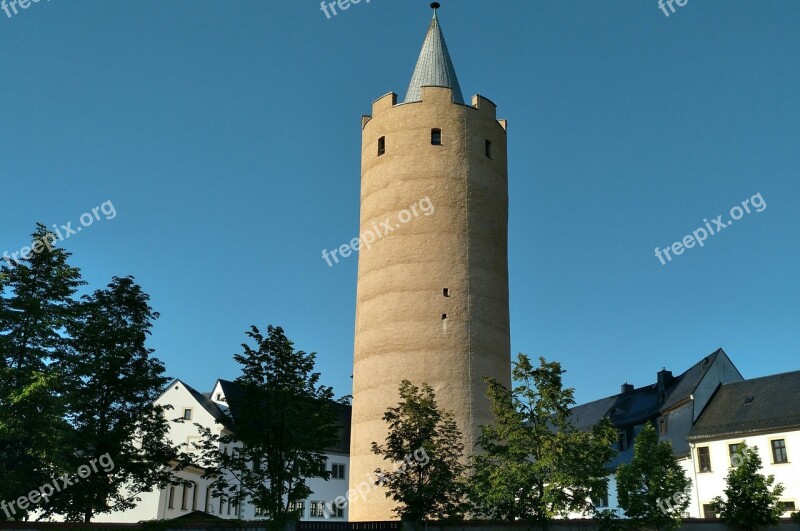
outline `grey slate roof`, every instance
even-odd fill
[[[207,394],[202,394],[181,380],[176,380],[181,383],[184,387],[198,402],[207,412],[213,416],[216,421],[224,425],[226,424],[225,420],[227,419],[225,412],[214,402],[210,398]]]
[[[350,449],[350,439],[352,408],[351,406],[342,404],[335,404],[338,413],[339,429],[339,443],[327,450],[340,453],[349,453]],[[241,391],[238,385],[234,382],[219,379],[218,381],[224,394],[229,410],[230,417],[235,421],[236,417],[244,411],[246,406],[240,403]],[[233,429],[230,423],[230,419],[225,422],[221,422],[227,427]]]
[[[708,370],[723,351],[719,349],[696,364],[683,373],[672,378],[666,385],[663,390],[659,388],[657,383],[608,397],[572,408],[571,420],[578,429],[588,429],[606,417],[610,417],[616,427],[639,425],[682,402],[688,400]]]
[[[417,102],[422,101],[422,86],[432,86],[447,87],[453,89],[453,102],[464,104],[464,100],[452,61],[448,51],[444,37],[440,27],[436,10],[435,12],[422,48],[404,103]]]
[[[689,435],[689,439],[698,439],[757,432],[791,429],[800,429],[800,371],[796,371],[722,385],[701,414]]]

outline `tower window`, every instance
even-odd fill
[[[447,320],[447,314],[442,314],[442,317],[441,317],[443,321],[446,320]]]
[[[431,132],[431,144],[434,145],[442,145],[442,133],[441,129],[432,129]]]
[[[450,288],[443,288],[443,295],[444,297],[448,297],[450,296],[449,289]]]
[[[487,140],[485,142],[485,153],[487,158],[492,159],[492,145],[491,141]]]
[[[378,156],[381,156],[385,154],[386,150],[385,141],[385,137],[380,137],[378,140]]]

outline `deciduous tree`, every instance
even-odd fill
[[[296,350],[281,328],[269,325],[266,337],[254,325],[247,335],[256,345],[242,344],[244,352],[233,357],[241,365],[242,373],[235,381],[236,395],[226,396],[232,414],[225,423],[230,430],[219,432],[198,426],[202,435],[199,463],[207,469],[205,476],[212,478],[215,495],[223,497],[240,506],[249,501],[270,518],[273,529],[283,530],[286,522],[299,516],[290,510],[292,503],[307,499],[312,492],[305,479],[314,476],[328,479],[331,473],[325,469],[326,450],[338,443],[341,429],[340,412],[345,399],[335,400],[332,388],[320,384],[320,374],[314,371],[316,354]]]
[[[570,409],[574,404],[574,389],[563,387],[561,364],[540,358],[539,367],[534,367],[527,356],[520,354],[513,367],[512,376],[517,385],[510,391],[496,380],[486,379],[495,423],[483,427],[478,443],[484,452],[474,457],[471,484],[471,498],[480,514],[499,520],[529,520],[544,526],[553,518],[575,512],[588,514],[593,508],[591,498],[606,496],[608,484],[606,465],[615,455],[612,445],[617,433],[609,421],[605,420],[588,431],[577,430],[569,421]]]
[[[753,530],[778,524],[784,510],[778,502],[785,488],[780,484],[775,485],[775,479],[773,475],[766,476],[760,473],[763,464],[756,447],[750,448],[744,443],[739,446],[738,451],[734,458],[738,464],[731,469],[726,478],[725,497],[717,497],[712,501],[715,510],[728,524],[749,530]]]
[[[379,484],[387,488],[387,496],[398,502],[394,512],[404,520],[414,523],[419,523],[428,520],[461,520],[466,510],[463,453],[464,447],[461,434],[451,413],[439,409],[433,389],[425,383],[419,387],[404,379],[399,388],[400,400],[397,406],[388,409],[382,419],[390,425],[385,444],[372,443],[372,451],[394,465],[392,469],[378,469]]]
[[[658,435],[652,425],[648,423],[637,436],[634,443],[634,454],[631,462],[620,466],[617,472],[617,488],[619,504],[628,517],[642,526],[649,526],[657,530],[675,530],[680,528],[682,516],[690,502],[691,482],[684,470],[677,462],[670,441],[658,441]]]

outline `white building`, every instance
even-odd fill
[[[140,494],[142,500],[134,510],[100,515],[92,521],[105,522],[134,523],[145,520],[172,519],[198,511],[226,519],[256,520],[261,518],[252,505],[238,507],[227,500],[213,497],[210,486],[212,479],[202,479],[203,469],[196,467],[188,467],[177,474],[182,478],[191,481],[192,487],[171,486],[156,492]],[[183,422],[170,422],[170,439],[174,445],[183,445],[186,451],[191,451],[192,443],[201,440],[195,424],[199,424],[217,434],[229,433],[226,425],[226,414],[230,412],[227,397],[235,392],[235,383],[218,379],[211,393],[200,393],[180,380],[170,383],[155,405],[171,405],[172,409],[166,413],[173,420],[183,419]],[[332,472],[332,478],[327,481],[320,478],[308,478],[307,482],[313,493],[310,498],[302,503],[302,520],[331,519],[342,521],[347,520],[347,506],[340,509],[330,503],[340,496],[345,496],[348,490],[349,460],[350,406],[341,406],[342,427],[339,445],[326,451],[328,457],[326,469]]]
[[[656,428],[661,440],[671,441],[676,458],[692,481],[691,500],[685,516],[695,518],[715,518],[709,506],[714,497],[724,496],[725,478],[737,458],[737,445],[757,446],[764,466],[761,473],[775,476],[776,482],[784,485],[785,491],[781,498],[787,518],[800,507],[800,371],[747,380],[743,378],[724,351],[719,349],[677,377],[667,370],[659,371],[654,384],[638,388],[625,383],[619,394],[573,408],[571,419],[578,428],[588,429],[605,417],[610,418],[618,430],[618,455],[609,465],[609,496],[595,503],[596,510],[610,509],[624,516],[618,505],[615,473],[619,465],[630,462],[633,456],[633,441],[647,422]]]
[[[680,375],[675,376],[664,368],[656,374],[656,383],[637,388],[627,382],[621,386],[621,393],[572,408],[571,422],[580,429],[590,429],[604,418],[610,418],[618,431],[617,456],[609,465],[609,492],[607,498],[595,501],[597,510],[612,509],[623,515],[618,506],[615,474],[619,465],[630,462],[633,457],[633,441],[647,422],[655,426],[661,439],[670,441],[678,459],[684,461],[690,460],[691,454],[688,438],[694,424],[720,385],[724,383],[740,381],[744,379],[724,351],[720,349],[705,357]],[[586,515],[574,514],[570,517],[580,518]]]
[[[692,517],[714,517],[709,504],[714,497],[723,495],[725,479],[731,467],[737,465],[737,446],[745,442],[750,447],[757,447],[763,464],[762,474],[775,476],[776,483],[781,483],[786,488],[780,500],[786,510],[784,518],[800,508],[800,371],[797,371],[721,385],[696,422],[688,437],[692,457],[685,465],[695,487],[689,512]]]

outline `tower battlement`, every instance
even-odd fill
[[[472,96],[471,106],[453,101],[453,91],[450,87],[424,86],[421,90],[422,94],[421,101],[406,102],[398,103],[398,94],[390,92],[373,101],[372,108],[372,114],[362,116],[362,130],[374,118],[386,111],[399,107],[424,104],[444,105],[448,103],[457,106],[476,110],[489,119],[494,120],[505,130],[507,129],[507,119],[497,120],[497,105],[489,99],[479,94]]]

